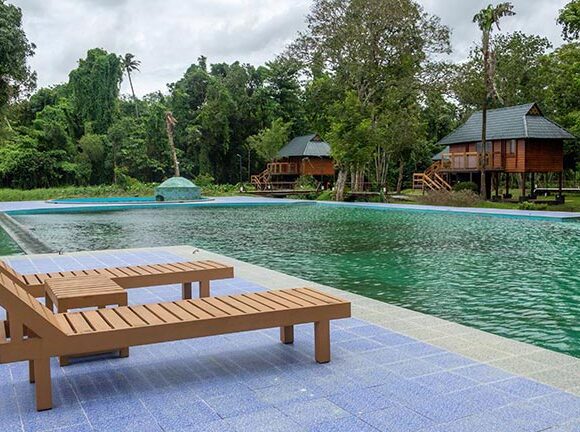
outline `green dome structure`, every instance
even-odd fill
[[[201,197],[201,188],[197,186],[191,181],[182,177],[172,177],[164,182],[155,189],[155,199],[158,201],[186,201],[199,200]]]

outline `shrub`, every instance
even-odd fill
[[[312,190],[316,190],[317,188],[317,182],[313,176],[309,175],[303,175],[299,177],[295,183],[295,187],[298,189]]]
[[[523,201],[525,202],[520,203],[518,207],[520,210],[535,211],[547,210],[548,206],[547,204],[538,204],[527,201]]]
[[[478,189],[478,185],[474,182],[469,181],[467,182],[458,182],[453,188],[453,190],[457,192],[464,191],[471,191],[477,193],[479,188]]]
[[[194,183],[201,188],[213,186],[215,181],[214,177],[209,174],[205,174],[203,173],[194,178]]]
[[[330,201],[334,200],[334,191],[330,190],[326,190],[321,193],[320,193],[316,199],[320,201]]]
[[[432,191],[419,198],[419,202],[426,204],[433,205],[460,207],[471,207],[479,205],[482,202],[480,197],[472,191],[468,190],[458,191],[459,192],[453,191],[450,192],[446,191]]]

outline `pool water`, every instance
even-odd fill
[[[21,249],[18,246],[6,232],[0,227],[0,256],[6,256],[20,254],[22,253]]]
[[[523,219],[397,211],[385,211],[357,208],[309,205],[299,206],[184,209],[152,209],[121,212],[17,216],[18,221],[33,228],[36,236],[56,249],[75,250],[161,246],[188,244],[277,270],[498,334],[580,357],[580,223],[543,222]]]

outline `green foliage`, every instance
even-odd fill
[[[558,24],[563,26],[562,34],[564,38],[569,41],[576,40],[580,37],[580,0],[574,0],[569,3],[560,11],[559,16],[557,20]]]
[[[18,97],[21,92],[34,89],[36,78],[36,74],[31,71],[27,64],[27,58],[34,55],[35,45],[29,42],[22,27],[22,14],[21,9],[8,3],[4,0],[0,0],[0,113],[9,101]]]
[[[258,134],[248,137],[247,142],[250,148],[254,150],[263,160],[268,162],[274,160],[278,151],[289,141],[289,131],[291,127],[291,123],[285,123],[282,118],[275,119],[269,128],[261,130]]]
[[[463,190],[461,191],[431,191],[418,199],[420,203],[431,205],[461,207],[475,207],[481,204],[481,198],[475,192],[468,190]]]
[[[88,50],[86,59],[80,59],[78,68],[69,73],[69,84],[71,91],[74,111],[85,127],[91,128],[94,133],[105,134],[113,121],[117,108],[120,83],[122,79],[122,64],[118,56],[98,48]]]
[[[215,181],[214,177],[208,174],[199,174],[199,175],[195,177],[194,182],[197,186],[204,188],[210,187],[215,185]]]
[[[326,190],[324,191],[318,195],[317,200],[320,201],[330,201],[334,200],[334,192],[331,190]]]
[[[459,182],[454,185],[453,189],[455,192],[466,191],[478,192],[479,189],[477,184],[475,182],[471,182],[467,181],[469,182]]]
[[[315,190],[319,187],[316,180],[313,176],[309,175],[301,175],[295,183],[295,188],[299,189],[310,190]]]
[[[542,211],[547,210],[548,206],[547,204],[538,204],[527,201],[524,201],[518,205],[518,209],[520,210],[535,211]]]

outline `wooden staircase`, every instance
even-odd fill
[[[413,178],[413,188],[415,189],[439,191],[444,190],[449,191],[453,190],[451,186],[440,174],[443,165],[441,161],[436,161],[422,173],[414,173]]]
[[[259,174],[251,176],[251,183],[255,186],[257,190],[263,191],[264,190],[271,189],[271,175],[269,167]]]

